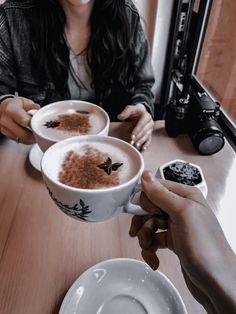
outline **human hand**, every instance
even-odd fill
[[[138,104],[134,105],[130,105],[126,106],[124,110],[118,115],[118,119],[121,120],[125,120],[129,118],[131,119],[134,125],[134,127],[131,136],[131,144],[135,146],[140,150],[143,151],[147,149],[151,142],[153,128],[154,126],[154,122],[151,116],[147,111],[144,105],[142,104]]]
[[[221,308],[223,304],[217,304],[225,298],[224,306],[232,305],[235,298],[235,293],[233,287],[236,283],[235,264],[235,256],[225,238],[222,230],[214,214],[207,204],[201,192],[197,188],[184,185],[169,181],[156,179],[149,172],[144,172],[142,179],[142,183],[143,193],[141,194],[140,201],[142,208],[148,212],[148,216],[134,216],[131,224],[130,233],[131,236],[137,236],[142,250],[142,255],[145,261],[154,269],[158,268],[159,262],[156,252],[159,249],[168,248],[175,252],[179,259],[186,283],[194,297],[209,311],[216,312],[215,307]],[[161,215],[159,218],[160,209],[167,213],[169,217],[167,220],[163,220]]]
[[[31,116],[26,112],[32,109],[39,109],[40,107],[39,105],[28,99],[23,97],[17,97],[13,98],[8,98],[1,102],[0,107],[0,132],[9,138],[16,141],[17,140],[24,144],[33,144],[35,141],[32,132],[26,128],[30,125]]]

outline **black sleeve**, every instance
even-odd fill
[[[14,94],[17,89],[16,70],[14,64],[14,57],[12,49],[11,37],[9,32],[8,23],[7,17],[2,5],[0,5],[0,95],[10,94]]]

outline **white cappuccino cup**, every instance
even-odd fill
[[[42,151],[43,153],[52,145],[60,141],[74,136],[85,135],[92,135],[96,134],[106,136],[109,130],[110,120],[108,114],[100,107],[94,104],[85,101],[75,100],[63,100],[65,101],[60,101],[49,104],[37,110],[31,110],[27,112],[32,116],[30,126],[35,138],[36,142]]]
[[[141,175],[144,169],[144,164],[143,157],[136,148],[124,141],[113,137],[107,137],[96,135],[74,137],[59,142],[53,145],[44,153],[41,164],[42,174],[49,193],[52,199],[58,207],[66,214],[71,217],[81,221],[94,222],[101,222],[112,218],[121,213],[125,212],[135,214],[146,214],[146,212],[138,205],[132,203],[133,197],[137,190],[138,183]]]

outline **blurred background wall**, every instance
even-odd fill
[[[164,70],[165,60],[167,49],[168,39],[171,21],[172,12],[173,8],[174,0],[133,0],[139,10],[140,14],[144,21],[144,28],[146,32],[147,36],[149,40],[152,57],[152,62],[156,81],[153,90],[156,97],[156,102],[158,103],[160,99],[160,93],[161,91],[163,74]]]

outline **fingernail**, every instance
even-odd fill
[[[133,134],[132,137],[133,141],[134,140],[136,136]]]
[[[148,148],[145,146],[143,146],[143,150],[146,150]]]
[[[142,176],[142,180],[144,180],[146,182],[150,182],[154,181],[155,178],[154,178],[153,174],[149,171],[145,171]]]
[[[137,141],[136,146],[139,147],[140,145],[139,141],[138,143]]]
[[[134,143],[133,139],[130,143],[132,146]]]

